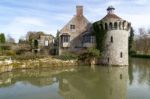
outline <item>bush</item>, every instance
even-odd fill
[[[71,60],[79,58],[77,57],[79,56],[73,53],[67,52],[66,52],[61,55],[53,57],[59,59],[64,60]]]
[[[99,50],[94,48],[91,48],[89,49],[85,52],[78,56],[78,60],[84,61],[93,59],[94,58],[98,58],[100,55],[100,51]]]
[[[33,60],[36,59],[43,58],[46,56],[44,55],[36,54],[30,52],[23,54],[14,56],[13,59],[20,60],[31,60],[29,59]]]
[[[132,57],[137,58],[150,58],[150,55],[146,55],[138,54],[134,54],[136,55],[132,55]]]
[[[129,52],[129,56],[132,56],[137,54],[136,51],[132,50],[130,51]]]
[[[12,56],[16,55],[16,52],[12,50],[2,50],[4,51],[0,51],[0,56]]]
[[[8,50],[3,53],[6,53],[4,54],[8,56],[12,56],[16,55],[15,51],[11,50]]]
[[[0,46],[0,50],[10,50],[11,48],[11,46],[7,44],[4,44]]]

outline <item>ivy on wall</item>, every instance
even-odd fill
[[[107,30],[103,29],[105,28],[99,25],[104,23],[102,21],[98,21],[94,23],[93,24],[93,34],[95,35],[96,39],[96,47],[99,51],[100,49],[100,52],[103,52],[104,50],[104,43],[106,38]]]

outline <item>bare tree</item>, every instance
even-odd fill
[[[147,30],[147,32],[144,28],[140,28],[139,31],[139,35],[140,33],[139,39],[138,37],[135,41],[135,46],[137,47],[135,47],[137,51],[138,51],[143,54],[150,54],[150,29]]]
[[[15,43],[15,39],[10,35],[7,35],[7,41],[5,42],[10,43],[14,44]]]

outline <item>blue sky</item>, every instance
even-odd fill
[[[20,37],[24,37],[27,32],[30,31],[43,31],[47,33],[47,34],[51,34],[55,35],[57,31],[61,29],[75,14],[76,8],[75,10],[76,5],[83,5],[84,7],[84,14],[90,22],[93,22],[99,20],[105,16],[106,14],[106,9],[109,5],[113,5],[116,8],[115,13],[119,16],[131,22],[133,27],[137,30],[138,28],[143,27],[148,28],[150,25],[150,4],[148,0],[0,0],[0,32],[2,32],[6,34],[6,36],[9,35],[16,39],[16,42]]]

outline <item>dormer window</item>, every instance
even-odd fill
[[[70,29],[75,29],[75,25],[70,25]]]

